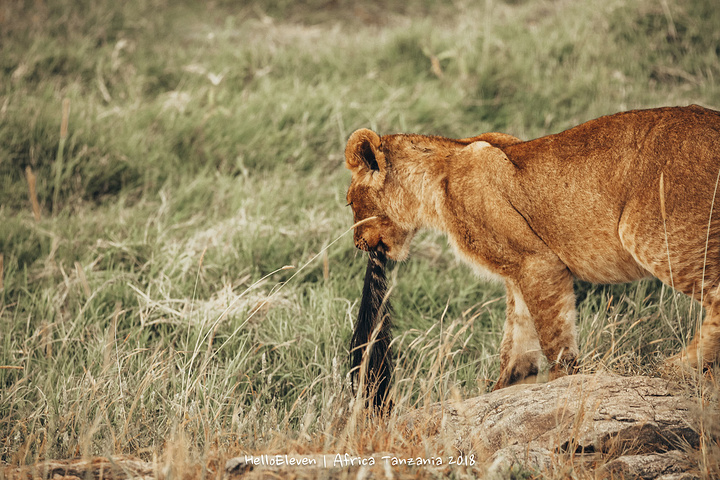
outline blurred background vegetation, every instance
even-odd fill
[[[720,10],[713,0],[507,1],[219,1],[211,2],[26,0],[0,4],[0,333],[0,461],[18,465],[52,457],[121,453],[151,456],[167,448],[168,439],[183,435],[199,456],[224,448],[247,451],[269,448],[274,438],[313,439],[315,451],[334,446],[327,433],[350,400],[346,374],[347,347],[362,283],[363,257],[353,250],[350,234],[332,243],[352,225],[344,196],[349,177],[342,164],[345,141],[354,128],[369,127],[382,133],[409,132],[464,137],[499,130],[527,139],[562,130],[589,119],[627,109],[695,103],[720,108]],[[502,286],[480,282],[448,254],[443,238],[427,232],[414,241],[412,259],[392,271],[398,342],[399,391],[406,408],[445,397],[453,388],[466,396],[483,392],[496,373],[504,305]],[[678,350],[692,326],[682,318],[699,317],[697,306],[677,297],[652,281],[625,286],[601,287],[578,285],[585,364],[631,371]],[[653,326],[633,329],[639,319]]]

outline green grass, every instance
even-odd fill
[[[462,137],[499,130],[527,139],[555,132],[600,115],[632,108],[693,103],[720,107],[720,12],[711,1],[635,2],[459,2],[453,6],[426,1],[357,4],[344,1],[213,3],[142,1],[112,2],[7,2],[0,7],[0,249],[4,259],[0,295],[0,367],[0,393],[0,460],[13,465],[74,456],[128,454],[144,458],[181,456],[199,464],[245,452],[367,452],[387,447],[392,441],[369,425],[359,437],[346,420],[351,400],[347,374],[348,345],[366,263],[345,233],[353,221],[344,197],[349,178],[343,163],[344,142],[354,129],[366,126],[384,133],[403,131]],[[428,232],[414,240],[412,260],[396,266],[391,274],[396,322],[399,412],[443,398],[455,390],[465,396],[481,394],[498,372],[497,352],[504,314],[503,288],[479,281],[452,257],[442,238]],[[579,322],[586,366],[648,373],[657,360],[676,352],[693,329],[698,307],[649,281],[619,287],[580,287]],[[33,220],[25,173],[27,166],[35,172],[42,219]],[[62,103],[69,99],[69,133],[61,150]],[[442,72],[430,68],[435,58]]]

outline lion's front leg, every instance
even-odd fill
[[[500,388],[527,380],[538,373],[541,354],[545,355],[550,365],[549,376],[551,380],[576,371],[578,352],[575,321],[576,315],[572,276],[566,266],[554,254],[526,259],[517,280],[507,280],[507,316],[506,329],[501,347],[501,373],[495,389]]]
[[[501,365],[500,376],[494,387],[494,391],[516,383],[530,383],[534,382],[539,371],[542,353],[534,322],[525,302],[521,292],[514,282],[506,281],[506,319],[503,337],[500,349],[500,355]]]
[[[549,380],[576,372],[579,352],[577,344],[576,321],[576,309],[572,275],[565,265],[558,259],[547,259],[543,258],[528,262],[527,270],[532,273],[522,276],[521,288],[525,295],[528,307],[533,317],[542,350],[550,364]]]

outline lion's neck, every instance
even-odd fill
[[[449,167],[455,156],[453,151],[444,145],[437,148],[424,148],[421,155],[415,155],[413,159],[401,168],[405,190],[415,207],[410,210],[414,212],[413,227],[418,230],[426,228],[441,231],[445,230],[444,219],[444,206],[447,200],[447,191],[446,187]]]

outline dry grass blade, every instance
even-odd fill
[[[31,203],[34,219],[39,222],[41,219],[41,212],[39,203],[37,198],[36,185],[36,177],[31,168],[28,164],[25,171],[28,184],[29,194],[29,198]]]
[[[661,172],[660,176],[659,185],[659,200],[660,204],[661,216],[664,222],[666,222],[665,195],[664,180],[664,172]]]
[[[70,104],[70,98],[65,98],[62,103],[62,114],[61,121],[60,136],[55,163],[54,165],[55,173],[53,196],[53,213],[57,213],[59,206],[58,204],[60,188],[62,181],[62,176],[64,172],[64,159],[65,147],[68,135]]]

